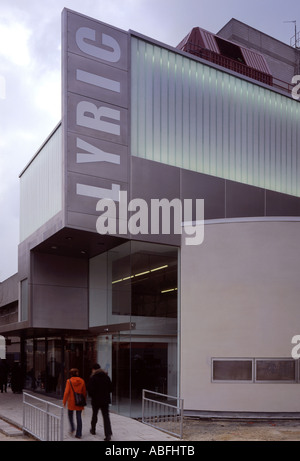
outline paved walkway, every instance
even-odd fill
[[[178,439],[135,420],[127,417],[121,416],[111,412],[110,414],[113,433],[112,441],[178,441]],[[23,394],[14,394],[9,388],[7,393],[0,393],[0,430],[4,428],[9,429],[9,424],[3,423],[3,419],[7,423],[11,423],[14,427],[10,429],[16,437],[18,433],[16,427],[21,429],[23,424]],[[104,437],[102,418],[101,412],[99,412],[98,419],[98,423],[96,429],[96,435],[90,435],[90,424],[92,413],[91,405],[87,405],[82,413],[83,427],[83,432],[82,439],[77,439],[69,434],[69,425],[67,409],[64,409],[64,441],[103,441]],[[46,398],[49,400],[57,405],[62,405],[61,401],[56,399]],[[34,394],[40,398],[45,398],[39,394]]]

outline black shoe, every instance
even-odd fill
[[[111,441],[111,436],[107,437],[106,438],[105,436],[104,441]]]
[[[93,435],[97,434],[96,433],[94,429],[90,429],[90,433]]]

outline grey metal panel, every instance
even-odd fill
[[[67,218],[68,226],[75,229],[87,230],[93,232],[95,231],[96,227],[97,218],[99,218],[94,214],[84,214],[81,212],[77,212],[68,211],[67,214]]]
[[[180,169],[156,162],[147,161],[136,157],[132,157],[132,173],[131,194],[131,198],[140,198],[146,200],[149,204],[152,199],[159,199],[166,198],[170,200],[176,198],[180,198]]]
[[[31,259],[32,263],[32,274],[31,278],[32,288],[32,326],[36,327],[59,328],[67,324],[69,328],[87,328],[88,303],[88,296],[87,292],[88,282],[88,260],[72,258],[56,255],[34,252]]]
[[[32,289],[33,321],[33,327],[58,328],[63,328],[67,326],[68,329],[88,329],[88,294],[86,288],[35,285]]]
[[[102,198],[111,198],[117,202],[119,198],[119,191],[127,191],[127,183],[123,183],[119,181],[111,180],[95,176],[90,176],[73,173],[69,173],[67,178],[68,182],[68,193],[69,199],[67,207],[68,211],[80,212],[86,214],[91,214],[99,216],[99,212],[96,211],[96,203]]]
[[[248,217],[255,216],[253,217],[265,216],[265,197],[266,191],[260,188],[251,186],[248,185],[226,180],[226,217]]]
[[[139,198],[146,202],[148,209],[148,234],[139,234],[134,236],[134,240],[141,240],[149,242],[165,243],[175,245],[180,245],[181,236],[174,233],[173,222],[171,218],[170,222],[170,234],[166,235],[162,234],[160,226],[160,234],[151,233],[151,200],[159,199],[157,200],[166,199],[170,201],[174,199],[180,199],[180,169],[159,163],[145,160],[136,157],[132,157],[131,170],[131,190],[130,199]]]
[[[266,191],[266,216],[300,216],[300,198],[284,194],[282,194],[272,191]]]
[[[90,48],[92,52],[92,47],[96,47],[99,49],[94,51],[98,54],[91,57],[92,58],[107,65],[108,61],[110,66],[117,67],[121,69],[127,70],[128,53],[127,46],[127,33],[121,30],[97,20],[66,9],[62,13],[66,15],[67,37],[68,46],[67,51],[82,56],[91,56],[91,54],[84,51],[79,47],[76,41],[76,33],[81,28],[85,28],[89,29],[95,33],[94,39],[87,38],[83,40]],[[109,44],[104,44],[105,40],[105,35],[109,36],[117,43],[120,48],[120,57],[116,62],[117,56],[117,49],[114,53],[114,43],[111,39]],[[101,51],[103,51],[102,58],[101,57]]]
[[[79,287],[86,287],[88,283],[87,270],[87,263],[85,260],[73,258],[72,259],[63,256],[43,253],[34,252],[32,259],[32,280],[33,284],[42,285],[68,286]]]
[[[74,133],[69,133],[68,136],[67,171],[84,175],[95,176],[101,178],[112,179],[116,181],[128,182],[128,150],[127,146],[81,135]]]
[[[68,93],[68,109],[69,113],[67,131],[89,136],[93,138],[101,139],[116,143],[127,145],[128,127],[128,111],[124,108],[112,105],[106,102],[99,101],[86,97],[72,93]],[[87,109],[79,112],[84,114],[85,121],[91,119],[90,126],[83,125],[78,121],[79,115],[78,105],[81,103],[86,103]],[[94,113],[97,112],[97,117],[102,111],[101,120],[98,124],[98,117],[94,123]],[[91,128],[94,124],[96,128]]]
[[[181,200],[189,198],[194,200],[197,199],[204,199],[204,218],[208,219],[225,218],[225,187],[226,182],[224,179],[198,173],[182,169],[181,172]],[[194,215],[192,219],[196,219]]]
[[[127,33],[101,22],[68,10],[63,10],[63,133],[64,137],[66,193],[64,207],[66,225],[97,232],[95,222],[100,213],[96,211],[96,204],[100,198],[111,198],[118,204],[119,198],[118,190],[128,190],[128,134],[129,130],[128,109],[128,43],[129,37]]]
[[[67,215],[69,226],[70,227],[75,229],[79,229],[87,231],[94,232],[96,228],[97,223],[98,215],[78,212],[68,211]],[[109,245],[111,241],[110,239],[114,238],[116,239],[112,244],[112,246],[116,246],[122,243],[122,239],[128,238],[129,236],[128,232],[120,235],[118,233],[119,225],[120,221],[118,213],[118,205],[116,208],[116,217],[110,216],[110,222],[115,224],[117,230],[116,234],[109,234],[111,235],[106,234],[102,235],[98,234],[100,238],[105,238],[105,245]],[[82,245],[84,251],[85,250],[85,246],[89,248],[90,246],[90,241],[87,237],[86,244]],[[123,228],[125,225],[127,230],[127,222],[123,222]],[[100,250],[104,249],[101,246]],[[119,237],[114,237],[116,235]],[[99,251],[99,247],[97,250]]]
[[[69,54],[68,59],[68,90],[71,92],[120,106],[126,108],[128,107],[128,74],[126,71],[114,68],[97,61],[76,55]]]
[[[189,199],[204,199],[204,216],[205,220],[214,219],[245,217],[282,216],[300,216],[300,198],[291,195],[283,194],[238,182],[170,166],[132,156],[132,197],[142,197],[149,205],[152,198],[161,198],[165,195],[170,200],[179,196],[180,200]],[[181,187],[179,193],[176,183]],[[193,213],[193,220],[196,218]]]
[[[0,307],[2,307],[13,302],[18,301],[19,289],[19,275],[18,273],[14,275],[5,280],[1,283],[0,284]]]

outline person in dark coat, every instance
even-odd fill
[[[0,357],[0,389],[2,394],[4,389],[5,392],[7,392],[7,388],[8,372],[8,366],[5,359],[1,359]]]
[[[4,359],[2,360],[3,372],[3,389],[6,393],[7,391],[8,377],[9,371],[9,367],[7,363],[6,359]]]
[[[99,409],[101,410],[103,419],[105,437],[104,440],[109,441],[111,440],[112,432],[110,419],[109,412],[109,404],[111,403],[111,399],[110,395],[112,391],[112,384],[110,379],[108,375],[105,371],[101,369],[100,365],[97,362],[92,368],[92,373],[87,386],[88,393],[91,398],[92,409],[91,430],[90,429],[91,434],[95,434],[97,421],[98,421],[98,415]]]
[[[11,388],[14,394],[15,393],[21,393],[22,391],[23,385],[22,372],[19,363],[15,362],[12,369],[11,380]]]

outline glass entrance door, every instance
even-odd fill
[[[176,396],[178,385],[178,314],[179,308],[178,271],[178,248],[170,246],[134,241],[129,241],[95,257],[90,260],[89,305],[89,322],[96,332],[98,327],[110,334],[101,333],[97,341],[97,360],[112,379],[114,388],[113,397],[113,407],[116,412],[133,417],[141,416],[142,402],[142,390],[146,389]]]
[[[96,350],[97,352],[95,341],[93,338],[89,339],[85,338],[66,338],[64,346],[64,376],[66,381],[69,377],[69,371],[73,368],[78,368],[80,376],[84,379],[86,383],[88,382],[91,372],[92,365],[96,362]]]
[[[100,364],[108,373],[112,380],[113,385],[112,402],[112,409],[118,413],[126,416],[135,417],[140,417],[142,412],[142,390],[147,389],[162,393],[168,393],[168,370],[172,367],[170,363],[172,344],[168,344],[168,342],[146,341],[139,340],[129,335],[113,334],[98,337],[98,355]]]

